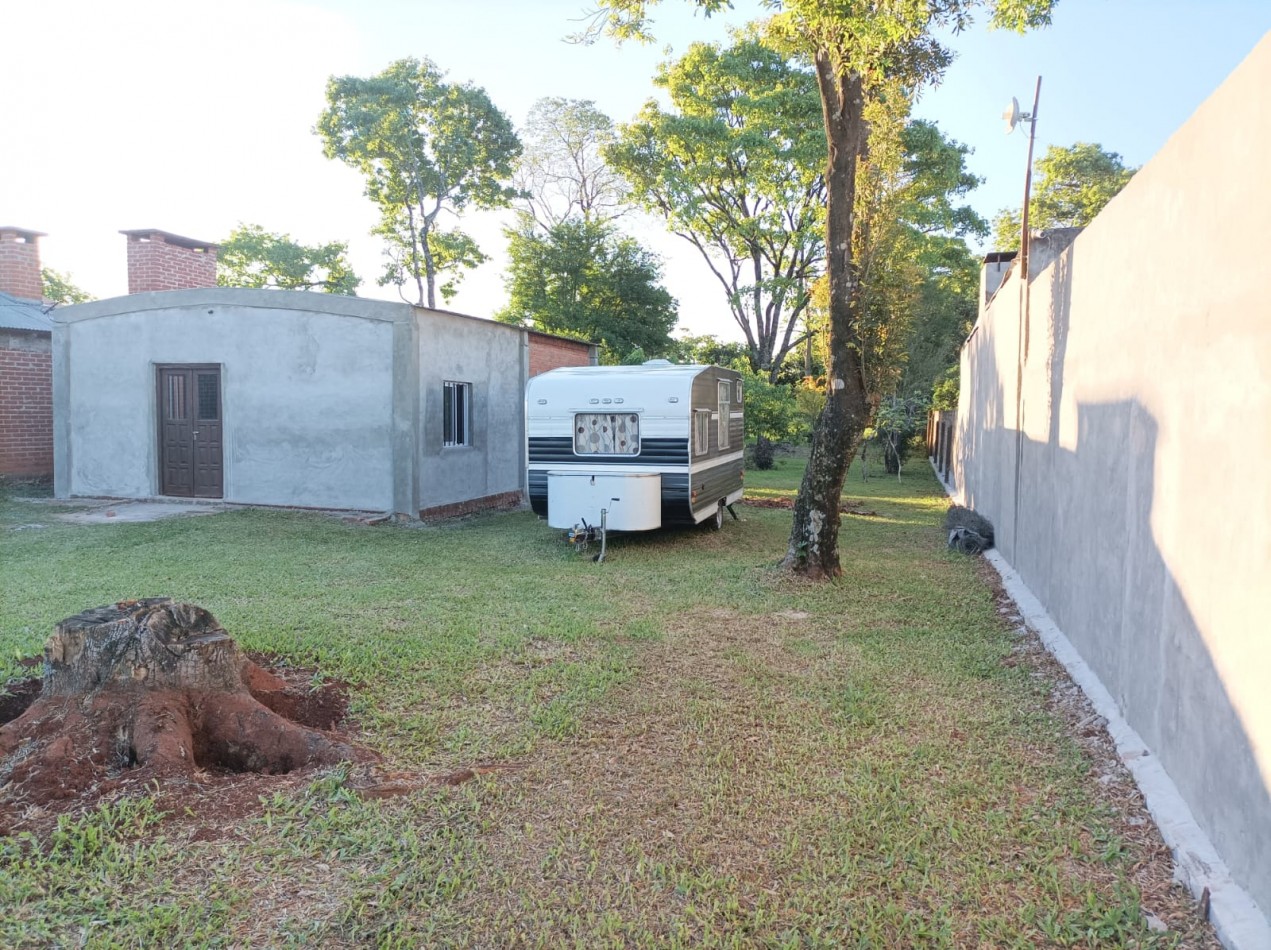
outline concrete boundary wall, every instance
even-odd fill
[[[1000,553],[1106,691],[1145,751],[1163,769],[1232,877],[1265,917],[1271,905],[1271,496],[1266,479],[1271,456],[1271,272],[1262,236],[1271,214],[1271,186],[1265,172],[1271,141],[1271,39],[1267,37],[1091,225],[1044,267],[1034,266],[1025,314],[1019,273],[1013,271],[982,313],[962,353],[962,383],[951,472],[953,494],[995,522]]]

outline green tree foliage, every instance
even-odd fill
[[[1118,153],[1105,151],[1099,144],[1079,142],[1069,147],[1050,146],[1044,155],[1036,160],[1029,207],[1029,230],[1085,226],[1125,187],[1138,169],[1126,167]],[[994,247],[999,250],[1019,249],[1021,234],[1020,213],[1018,209],[1003,209],[994,220]]]
[[[812,61],[821,98],[826,146],[826,243],[829,280],[827,341],[829,385],[825,405],[814,432],[809,460],[796,502],[786,563],[793,570],[815,578],[841,574],[838,555],[839,500],[846,471],[871,412],[857,337],[864,303],[859,271],[856,214],[857,165],[867,154],[871,133],[864,113],[867,102],[914,93],[941,76],[953,56],[940,40],[969,26],[976,8],[988,7],[992,25],[1020,30],[1049,23],[1053,0],[782,0],[778,12],[766,22],[765,37],[780,50]],[[601,0],[608,30],[618,37],[649,38],[647,10],[653,0]],[[694,0],[706,11],[725,8],[727,0]]]
[[[360,281],[353,272],[346,258],[347,244],[339,242],[308,246],[295,241],[290,235],[267,232],[259,225],[241,223],[220,245],[217,261],[217,282],[218,286],[299,290],[313,290],[342,295],[354,295]]]
[[[892,395],[884,398],[876,409],[873,426],[866,430],[866,437],[869,443],[878,447],[882,453],[885,473],[899,476],[903,465],[910,455],[914,439],[925,422],[927,405],[925,399]]]
[[[489,208],[506,206],[517,193],[507,183],[522,148],[509,119],[493,105],[484,90],[469,84],[448,83],[432,61],[405,58],[372,77],[330,77],[326,92],[327,106],[316,125],[327,157],[341,161],[363,174],[366,194],[380,208],[381,222],[376,231],[388,241],[389,274],[380,282],[415,286],[418,304],[436,307],[437,275],[444,265],[459,270],[477,260],[471,240],[455,230],[439,235],[438,217],[443,209],[458,214],[468,207]]]
[[[952,367],[956,375],[959,352],[976,320],[980,261],[961,240],[948,240],[931,246],[923,256],[925,274],[917,307],[907,342],[906,362],[897,391],[904,395],[930,397],[937,382]]]
[[[745,335],[751,365],[774,378],[785,357],[801,341],[800,316],[808,302],[807,290],[824,257],[824,186],[821,174],[826,148],[814,75],[750,36],[727,48],[695,43],[679,61],[662,65],[654,81],[670,97],[669,111],[650,99],[633,123],[622,128],[619,144],[604,150],[609,161],[630,182],[633,198],[648,210],[664,217],[670,229],[696,247],[724,291],[733,317]]]
[[[980,182],[964,165],[970,148],[945,137],[934,122],[903,120],[908,104],[901,98],[870,104],[871,142],[868,159],[859,165],[856,220],[862,299],[859,348],[869,402],[874,407],[895,393],[928,397],[935,379],[952,362],[974,319],[979,266],[962,236],[987,234],[987,222],[960,199]],[[828,279],[816,282],[808,318],[819,363],[827,358]]]
[[[92,295],[75,285],[69,273],[64,274],[47,267],[41,269],[42,289],[43,299],[55,304],[70,305],[87,302],[93,299]]]
[[[532,107],[523,133],[524,149],[515,177],[516,186],[521,192],[528,212],[539,227],[544,229],[577,218],[604,223],[614,220],[623,213],[627,187],[622,177],[605,162],[601,151],[616,141],[613,121],[590,101],[551,97],[538,100]]]
[[[723,341],[713,335],[691,335],[687,334],[676,341],[668,356],[672,361],[685,364],[714,365],[729,367],[735,366],[739,360],[746,362],[748,351],[744,344]]]
[[[957,409],[960,389],[960,367],[955,364],[947,368],[938,378],[933,387],[930,408],[934,411],[953,411]]]
[[[567,220],[540,232],[527,215],[523,215],[518,228],[507,231],[509,264],[505,278],[510,302],[497,316],[500,321],[599,342],[605,362],[622,362],[638,347],[647,359],[668,354],[674,344],[669,334],[677,319],[676,302],[661,285],[660,261],[635,240],[617,235],[611,226],[596,221]]]
[[[457,294],[459,285],[466,273],[489,259],[470,236],[458,229],[445,231],[435,228],[430,230],[425,241],[411,240],[416,234],[408,216],[391,220],[384,220],[371,232],[384,240],[384,269],[377,282],[381,286],[396,286],[403,301],[421,303],[418,299],[412,301],[405,288],[413,279],[418,290],[418,277],[412,269],[416,260],[417,248],[427,246],[437,291],[447,303]]]
[[[744,361],[732,367],[743,374],[745,439],[752,442],[762,437],[774,442],[800,440],[807,433],[807,420],[799,411],[793,388],[785,384],[771,382],[766,373],[753,371]]]

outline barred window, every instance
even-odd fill
[[[574,450],[576,455],[638,455],[640,450],[639,415],[632,413],[579,413],[575,415],[574,431]]]
[[[470,421],[471,415],[470,408],[471,404],[472,384],[464,382],[447,381],[443,382],[443,447],[472,445]]]

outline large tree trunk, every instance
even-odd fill
[[[0,799],[37,801],[72,796],[108,778],[138,768],[148,778],[208,769],[280,773],[307,766],[364,760],[372,756],[327,734],[298,725],[268,708],[285,683],[246,659],[212,614],[202,608],[161,597],[92,609],[59,623],[45,645],[45,672],[40,696],[20,717],[0,727]]]
[[[809,577],[831,577],[841,574],[838,552],[839,500],[846,473],[868,419],[868,404],[856,329],[861,302],[859,277],[854,257],[853,234],[857,163],[864,151],[867,137],[861,76],[855,73],[841,74],[824,50],[815,59],[827,135],[827,258],[829,281],[829,355],[827,399],[813,432],[810,457],[795,505],[791,535],[785,565]]]

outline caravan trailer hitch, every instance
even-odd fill
[[[598,539],[600,543],[600,551],[592,559],[597,562],[603,562],[606,553],[607,541],[607,509],[601,509],[601,519],[599,527],[590,525],[583,519],[566,533],[566,538],[570,544],[575,546],[580,553],[585,551],[591,542]]]

